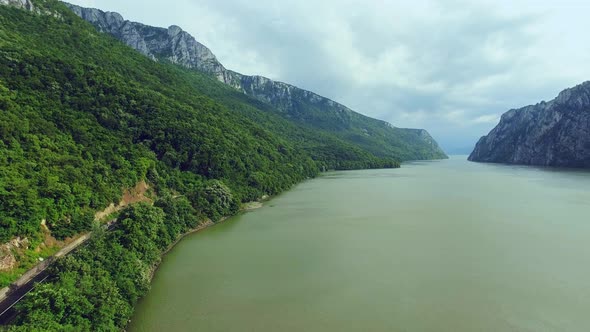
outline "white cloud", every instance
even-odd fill
[[[491,114],[487,115],[483,115],[479,116],[472,120],[473,123],[480,124],[497,124],[500,119],[500,115],[496,114]]]
[[[69,2],[77,4],[77,5],[92,8],[97,7],[97,4],[95,0],[77,0],[75,1],[69,1]]]

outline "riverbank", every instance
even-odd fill
[[[50,275],[46,275],[31,296],[22,296],[13,318],[4,324],[13,324],[28,330],[124,330],[140,299],[148,294],[152,278],[164,256],[186,235],[203,230],[217,223],[207,220],[198,221],[199,214],[185,197],[173,198],[169,197],[158,200],[157,204],[134,204],[123,210],[119,216],[120,220],[112,231],[93,232],[92,238],[79,250],[68,256],[67,261],[60,261]],[[67,301],[55,300],[56,295],[67,294]],[[109,294],[108,299],[95,301],[92,299],[102,299],[105,293]],[[93,306],[79,306],[90,301]],[[64,315],[63,313],[77,313]]]
[[[161,263],[163,258],[180,242],[187,236],[198,232],[208,228],[215,225],[219,224],[234,216],[225,216],[218,221],[214,222],[209,219],[207,219],[196,227],[182,234],[161,253],[160,260],[151,268],[149,276],[149,281],[151,282]],[[238,213],[242,213],[255,210],[263,207],[263,202],[269,199],[269,196],[265,196],[259,201],[255,201],[244,203],[242,207]]]
[[[222,223],[233,216],[226,216],[215,222],[211,221],[213,220],[208,219],[203,222],[196,227],[182,234],[161,253],[160,258],[157,263],[153,265],[149,273],[149,283],[151,283],[161,264],[165,256],[179,243],[188,236],[193,234],[204,230],[215,225]],[[266,201],[270,198],[266,196],[259,201],[248,202],[243,204],[238,214],[258,209],[264,206],[262,200]],[[128,324],[132,321],[129,319]]]

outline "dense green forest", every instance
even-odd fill
[[[275,194],[308,177],[312,177],[321,169],[344,169],[398,166],[394,159],[380,158],[331,136],[296,126],[259,109],[267,106],[236,92],[204,75],[185,71],[175,66],[155,63],[111,38],[98,32],[56,1],[37,2],[37,6],[48,7],[60,16],[40,15],[4,6],[0,7],[0,178],[0,243],[16,235],[34,237],[39,234],[41,220],[46,220],[54,235],[61,238],[89,229],[95,211],[119,199],[122,190],[145,178],[160,191],[174,191],[188,196],[196,208],[214,218],[235,212],[240,202],[254,200],[265,194]],[[217,183],[228,187],[232,195],[231,207],[217,207],[206,192]]]
[[[98,32],[55,0],[37,0],[34,4],[52,14],[40,14],[0,5],[0,244],[16,236],[28,237],[34,245],[42,239],[41,221],[45,221],[54,238],[62,239],[95,228],[91,242],[52,266],[53,277],[34,291],[19,307],[28,314],[19,317],[17,330],[116,330],[124,327],[135,303],[148,289],[148,274],[164,249],[180,235],[208,217],[214,221],[237,212],[242,203],[278,193],[307,178],[315,177],[321,170],[399,167],[398,158],[376,154],[344,140],[333,134],[290,122],[270,110],[271,106],[240,93],[205,75],[185,70],[172,64],[154,62],[112,38]],[[124,189],[146,180],[156,193],[155,206],[139,205],[128,208],[121,215],[115,232],[105,232],[94,225],[94,213],[119,200]]]
[[[142,203],[128,208],[122,212],[116,229],[110,233],[98,228],[93,234],[93,238],[82,248],[55,263],[51,268],[53,275],[18,304],[18,310],[26,314],[20,315],[10,331],[116,331],[124,328],[133,311],[133,307],[137,300],[149,290],[150,274],[155,263],[159,261],[162,250],[166,249],[181,233],[197,225],[195,211],[185,197],[173,198],[169,196],[159,200],[152,206]]]

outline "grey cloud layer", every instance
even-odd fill
[[[180,25],[209,47],[228,68],[247,74],[258,74],[297,85],[334,99],[362,113],[389,121],[396,126],[427,128],[445,148],[470,147],[496,123],[500,114],[512,108],[554,97],[562,88],[579,83],[590,78],[588,55],[589,48],[570,35],[575,34],[582,38],[589,26],[581,10],[590,8],[581,2],[556,4],[529,1],[511,2],[495,1],[491,2],[441,1],[332,0],[314,1],[178,0],[173,7],[159,1],[90,1],[78,0],[72,2],[120,12],[126,17],[153,25]]]

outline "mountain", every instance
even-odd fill
[[[469,157],[470,161],[534,165],[567,167],[590,168],[590,82],[586,82],[575,87],[562,91],[555,99],[518,109],[510,110],[502,116],[499,124],[486,136],[482,137]]]
[[[394,157],[380,156],[327,130],[320,130],[286,119],[270,104],[249,96],[200,71],[186,69],[168,61],[153,61],[81,19],[62,3],[52,0],[0,0],[0,177],[0,244],[19,238],[31,241],[30,252],[21,255],[15,271],[13,263],[5,268],[0,263],[0,286],[5,286],[37,260],[55,252],[60,241],[91,229],[95,213],[119,202],[124,192],[146,182],[152,195],[185,197],[200,218],[218,219],[236,212],[241,204],[268,195],[275,195],[322,170],[400,167]],[[13,253],[0,250],[0,261]]]
[[[397,167],[394,160],[380,159],[329,136],[323,136],[295,126],[279,117],[257,108],[260,103],[200,73],[186,71],[175,65],[154,62],[114,39],[97,31],[57,1],[33,1],[35,11],[26,11],[21,5],[0,7],[0,243],[18,237],[31,239],[32,248],[45,245],[47,235],[63,239],[91,229],[94,213],[120,200],[124,190],[144,181],[148,182],[153,193],[184,195],[201,216],[215,219],[234,213],[241,203],[281,192],[299,181],[316,175],[319,169],[329,163],[359,167]],[[312,160],[311,153],[290,137],[296,137],[307,142],[325,142],[326,160]],[[223,188],[228,197],[221,202],[209,192],[215,188]]]
[[[172,63],[213,76],[218,80],[246,94],[273,106],[272,112],[276,112],[289,121],[311,128],[331,133],[342,139],[370,152],[379,157],[390,157],[400,160],[435,159],[446,158],[445,154],[439,147],[435,140],[425,130],[396,128],[384,121],[374,119],[355,112],[343,105],[309,91],[284,83],[259,76],[248,76],[226,69],[209,49],[200,43],[192,36],[177,26],[171,26],[167,29],[154,27],[126,20],[118,13],[66,4],[72,11],[85,20],[93,24],[98,30],[112,35],[153,60]]]
[[[386,140],[376,141],[372,151],[341,133],[350,131],[335,129],[326,121],[322,130],[315,122],[313,110],[301,111],[314,122],[295,121],[273,104],[248,95],[199,70],[187,69],[168,60],[147,57],[81,19],[62,3],[55,0],[0,0],[0,261],[10,264],[0,264],[0,286],[7,286],[24,272],[81,234],[93,231],[90,239],[73,253],[52,263],[48,277],[14,306],[17,314],[10,331],[124,331],[135,304],[149,290],[149,279],[162,254],[184,233],[237,213],[243,203],[279,193],[325,169],[345,169],[399,167],[396,154],[381,149]],[[419,137],[422,145],[404,146],[402,152],[431,153],[435,143],[425,131],[401,131],[400,136]],[[98,226],[100,214],[117,221],[109,231]],[[133,202],[125,210],[112,212],[111,205]],[[344,120],[363,116],[343,111],[337,114]],[[293,88],[292,93],[305,96],[307,92]],[[334,103],[319,98],[316,103]],[[336,114],[327,111],[327,120]],[[347,123],[335,121],[337,127]],[[117,20],[116,14],[107,20]]]
[[[0,243],[17,237],[42,239],[46,231],[57,238],[65,238],[90,229],[94,212],[118,202],[124,189],[133,188],[138,182],[148,181],[160,192],[175,192],[190,197],[190,202],[202,215],[215,219],[232,212],[240,203],[279,193],[305,178],[316,176],[319,170],[400,167],[393,155],[377,154],[328,130],[320,130],[286,118],[270,104],[249,96],[200,71],[188,70],[168,61],[152,61],[116,39],[102,33],[77,16],[62,3],[51,0],[0,0],[0,139]],[[214,199],[205,200],[207,188],[217,186],[218,180],[231,192],[231,209],[221,208]],[[426,142],[430,139],[427,133],[418,130],[410,133]],[[106,15],[106,21],[122,21],[116,14]]]

